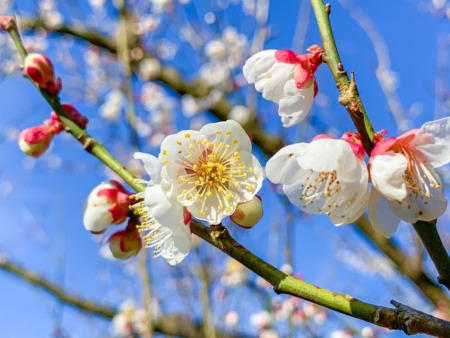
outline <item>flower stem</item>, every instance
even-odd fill
[[[437,230],[436,224],[436,220],[431,222],[419,221],[413,224],[413,226],[430,256],[439,273],[438,280],[439,283],[445,286],[450,290],[450,258],[444,246]]]
[[[341,62],[333,34],[329,18],[331,5],[324,5],[322,0],[311,0],[312,5],[323,42],[325,51],[324,56],[324,60],[327,64],[334,78],[340,93],[339,101],[347,110],[358,132],[363,138],[363,145],[366,152],[369,156],[373,146],[372,142],[374,133],[373,128],[365,110],[355,82],[354,72],[351,75],[351,80],[348,76]]]

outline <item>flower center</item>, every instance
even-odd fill
[[[339,200],[338,197],[341,191],[340,183],[337,177],[337,173],[335,170],[330,172],[319,172],[319,173],[309,170],[302,181],[301,186],[303,190],[299,198],[305,202],[302,207],[305,208],[317,202],[321,202],[317,207],[316,212],[321,213],[326,212],[324,213],[329,216],[333,209],[337,209],[344,201]],[[347,204],[351,204],[351,201],[346,201]]]
[[[407,168],[403,175],[403,179],[406,185],[409,197],[422,198],[432,198],[431,189],[440,189],[442,185],[441,184],[440,179],[428,162],[421,153],[400,145],[393,146],[393,151],[400,153],[407,159]],[[423,203],[428,204],[428,201]]]
[[[179,171],[176,175],[182,186],[181,194],[178,195],[178,199],[188,201],[191,203],[197,200],[201,200],[202,204],[199,212],[202,216],[206,214],[205,208],[210,200],[210,207],[230,212],[234,209],[233,202],[235,195],[234,188],[241,187],[250,191],[255,190],[255,185],[244,181],[247,177],[248,173],[253,173],[253,168],[246,165],[238,151],[238,140],[232,138],[232,131],[217,131],[215,141],[205,139],[201,140],[192,138],[189,133],[184,134],[187,144],[180,141],[175,142],[180,148],[176,157],[170,155],[167,150],[162,150],[162,155],[167,156],[163,163],[170,166],[173,162],[183,167],[183,171]]]

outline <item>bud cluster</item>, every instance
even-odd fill
[[[112,180],[100,184],[93,189],[89,195],[85,206],[83,220],[85,229],[94,234],[103,234],[109,226],[115,224],[121,224],[127,219],[131,202],[130,194],[119,182]],[[137,254],[142,247],[142,241],[136,225],[132,219],[129,219],[127,227],[112,234],[108,240],[110,250],[114,257],[121,259],[127,259]]]

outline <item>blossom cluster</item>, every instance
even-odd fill
[[[299,143],[286,146],[279,151],[267,162],[266,171],[268,179],[274,183],[282,184],[284,192],[291,202],[305,212],[315,214],[326,214],[335,225],[352,223],[360,217],[368,205],[369,220],[374,228],[386,237],[392,236],[401,220],[411,223],[419,221],[432,221],[442,215],[446,209],[447,202],[443,195],[442,183],[435,169],[450,162],[450,117],[426,123],[420,129],[412,130],[398,137],[384,138],[386,131],[382,131],[376,134],[373,140],[374,146],[367,166],[364,160],[365,155],[361,135],[351,132],[345,133],[341,139],[337,140],[327,135],[316,136],[311,143]],[[310,111],[317,88],[314,72],[321,63],[323,48],[313,45],[309,50],[310,54],[296,54],[292,51],[280,50],[267,50],[257,53],[248,59],[243,68],[244,77],[267,99],[276,102],[279,106],[279,113],[284,127],[289,127],[302,121]]]

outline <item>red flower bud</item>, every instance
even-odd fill
[[[23,70],[26,75],[42,89],[46,89],[49,93],[53,95],[57,95],[61,91],[62,85],[60,77],[55,80],[54,68],[50,60],[45,56],[41,54],[35,53],[31,53],[26,56],[24,63]]]
[[[86,229],[94,233],[101,233],[111,224],[120,224],[127,218],[129,211],[129,206],[131,202],[129,195],[130,195],[120,183],[116,181],[110,181],[108,182],[103,182],[92,190],[87,200],[84,212],[83,222]]]
[[[111,252],[115,258],[122,259],[127,259],[138,254],[142,247],[142,241],[138,231],[135,226],[135,225],[130,222],[126,229],[119,231],[115,233],[110,237],[108,241]]]
[[[62,106],[67,114],[73,122],[74,121],[80,128],[85,129],[88,123],[88,119],[80,113],[77,110],[72,104],[68,103],[63,103]]]
[[[22,151],[26,154],[33,157],[39,157],[48,149],[52,139],[54,135],[53,128],[47,125],[38,126],[23,130],[19,135],[18,140],[19,146]]]

